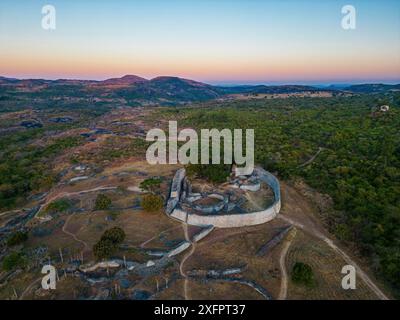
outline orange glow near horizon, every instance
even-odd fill
[[[156,57],[146,56],[130,57],[106,55],[86,56],[56,54],[45,57],[34,53],[28,56],[22,54],[3,54],[1,56],[1,75],[25,78],[40,75],[45,78],[103,79],[121,76],[127,74],[135,74],[147,78],[151,78],[162,75],[177,76],[203,81],[227,81],[231,80],[240,81],[252,80],[257,81],[310,81],[360,78],[371,79],[396,79],[400,74],[400,57],[395,57],[383,60],[378,57],[354,57],[353,59],[337,57],[284,57],[272,56],[264,58],[260,57],[225,57],[213,56],[195,57],[191,59],[180,57],[175,58],[166,56],[161,59]]]

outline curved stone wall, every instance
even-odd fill
[[[176,172],[171,185],[170,196],[168,200],[166,210],[167,214],[171,214],[177,205],[180,199],[182,187],[182,184],[186,174],[185,168],[181,168]]]
[[[280,210],[281,206],[280,184],[278,180],[275,176],[261,168],[258,167],[254,169],[254,173],[259,177],[259,179],[267,184],[272,188],[274,195],[274,203],[269,207],[262,211],[240,214],[231,214],[201,215],[190,213],[189,214],[177,206],[179,201],[176,201],[177,197],[179,199],[179,194],[174,193],[173,204],[170,205],[168,214],[172,217],[179,220],[184,221],[191,225],[202,226],[211,226],[222,228],[241,227],[261,224],[270,221],[276,217]],[[182,189],[175,180],[179,180],[182,182],[185,173],[179,172],[181,173],[175,175],[172,185],[177,187],[180,191]],[[173,194],[171,189],[171,195]]]
[[[219,203],[215,205],[209,205],[211,206],[205,205],[199,205],[195,203],[192,204],[193,209],[197,210],[204,213],[210,214],[215,213],[215,214],[220,211],[225,207],[228,202],[228,198],[218,194],[212,194],[207,197],[212,198],[219,200]]]

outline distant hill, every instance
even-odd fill
[[[390,91],[399,91],[400,89],[400,84],[391,85],[387,84],[360,84],[358,85],[353,85],[343,88],[344,90],[353,92],[354,93],[380,93]]]
[[[9,78],[0,76],[0,84],[12,83],[13,82],[20,81],[17,79],[13,78]]]
[[[134,75],[126,75],[120,78],[113,78],[98,82],[98,84],[103,85],[131,85],[139,83],[147,82],[148,80],[144,78]]]
[[[145,101],[155,103],[159,102],[163,104],[174,103],[187,103],[191,102],[211,100],[219,97],[220,95],[219,91],[213,86],[191,80],[174,77],[157,77],[134,87],[131,87],[119,90],[115,92],[117,95],[129,100]]]
[[[323,89],[311,86],[297,85],[283,85],[275,86],[257,85],[255,86],[244,86],[222,87],[218,87],[218,90],[222,93],[228,94],[241,93],[246,94],[244,93],[269,94],[275,94],[292,93],[309,92],[330,91],[327,89]]]
[[[206,101],[226,97],[233,94],[242,94],[246,95],[257,94],[285,94],[331,92],[336,94],[340,92],[355,93],[378,93],[395,90],[400,90],[400,85],[368,84],[334,87],[318,87],[302,85],[276,85],[272,86],[262,85],[247,85],[226,87],[220,86],[215,86],[192,80],[168,76],[157,77],[150,80],[134,75],[126,75],[120,78],[113,78],[102,81],[61,79],[56,80],[34,79],[25,79],[21,80],[13,78],[0,77],[0,93],[3,99],[7,99],[7,95],[18,92],[30,93],[33,98],[38,97],[42,99],[62,98],[66,100],[77,99],[103,101],[114,99],[126,101],[128,105],[148,105],[152,104],[167,105],[172,105]]]

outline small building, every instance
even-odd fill
[[[382,105],[379,107],[379,111],[384,112],[390,111],[388,110],[390,109],[388,105]]]
[[[371,109],[372,114],[382,113],[387,112],[391,109],[390,108],[388,105],[379,105],[381,106],[376,106]]]

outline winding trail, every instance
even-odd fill
[[[35,280],[30,284],[29,285],[22,293],[18,299],[20,300],[24,299],[24,297],[31,289],[36,283],[42,280],[42,277],[39,278]]]
[[[318,151],[308,160],[302,164],[297,167],[299,168],[304,167],[312,163],[316,158],[324,149],[323,147],[319,147]]]
[[[23,211],[20,209],[15,209],[17,210],[13,210],[0,213],[0,217],[11,213],[17,213]]]
[[[149,239],[145,241],[141,244],[140,243],[140,248],[142,248],[143,249],[145,245],[149,243],[153,240],[157,238],[162,234],[166,232],[180,228],[182,226],[173,226],[173,227],[166,229],[157,234]]]
[[[315,236],[324,242],[337,253],[350,265],[354,266],[357,270],[357,274],[367,285],[381,300],[390,300],[378,287],[372,280],[359,266],[356,262],[347,255],[344,251],[334,244],[332,240],[317,230],[307,227],[303,224],[299,222],[287,217],[280,214],[277,217],[293,225],[298,228],[303,230],[310,234]]]
[[[48,199],[46,199],[45,203],[41,204],[35,216],[36,218],[40,214],[41,210],[45,207],[50,203],[60,198],[69,197],[83,194],[93,192],[107,190],[114,190],[118,188],[114,186],[100,186],[95,188],[73,192],[63,192],[59,193]]]
[[[84,248],[83,247],[82,253],[83,253],[89,249],[88,244],[84,241],[80,239],[74,234],[66,230],[68,224],[70,220],[74,215],[74,213],[70,215],[65,222],[62,228],[62,231],[66,234],[70,236],[76,241],[82,244],[83,244]]]
[[[185,237],[186,240],[191,243],[191,247],[190,251],[186,254],[183,257],[179,268],[181,276],[184,278],[184,294],[185,300],[190,300],[189,290],[188,285],[189,281],[188,277],[184,271],[184,265],[187,259],[194,253],[196,245],[195,242],[192,242],[188,234],[188,226],[186,222],[182,222],[182,226],[184,231]]]
[[[296,234],[297,231],[295,227],[288,235],[281,252],[279,263],[280,264],[282,280],[281,278],[281,285],[278,300],[286,300],[287,294],[288,281],[288,277],[285,263],[288,250]]]

